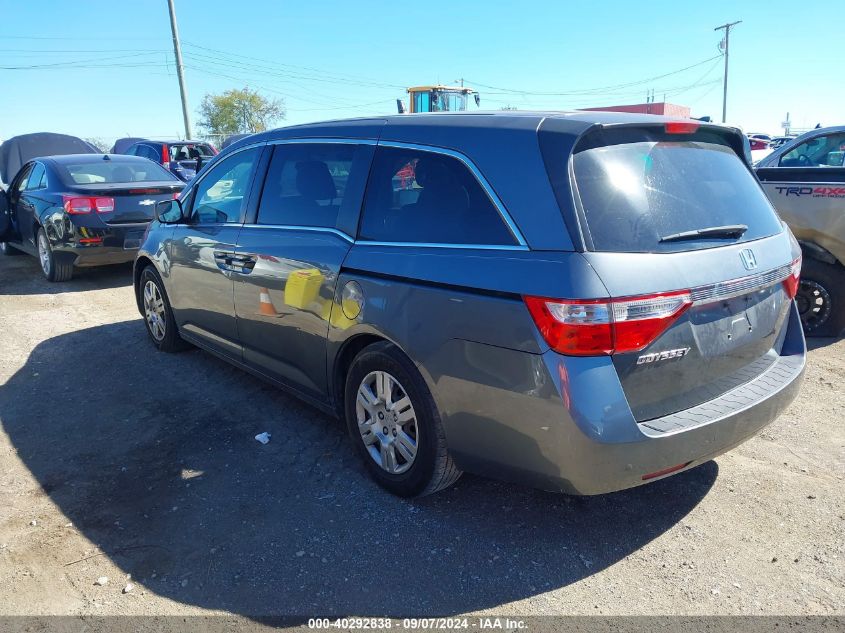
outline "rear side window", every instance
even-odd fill
[[[98,158],[93,160],[62,164],[60,168],[66,173],[72,183],[77,184],[101,184],[170,181],[176,180],[174,176],[157,164],[151,162],[111,160],[107,161]]]
[[[358,149],[356,145],[338,144],[285,144],[276,146],[268,171],[260,203],[257,220],[258,224],[324,227],[335,227]]]
[[[32,171],[27,180],[26,189],[28,191],[42,189],[46,187],[46,171],[44,165],[40,163],[36,163]]]
[[[575,153],[573,159],[575,181],[588,231],[595,251],[642,252],[666,252],[707,248],[762,238],[781,232],[781,225],[767,198],[742,161],[730,147],[718,143],[689,140],[644,140],[633,142],[594,147]],[[679,234],[704,229],[738,225],[748,227],[741,236],[673,239],[665,239]]]
[[[154,148],[148,145],[140,145],[135,147],[134,154],[135,155],[151,160],[159,164],[161,158],[161,154]]]
[[[197,157],[206,158],[212,158],[215,154],[207,144],[195,143],[197,144],[175,144],[169,145],[169,152],[171,160],[178,161],[196,159]]]
[[[386,242],[401,242],[447,244],[510,245],[516,243],[495,206],[472,172],[458,159],[438,153],[396,148],[379,147],[376,152],[367,187],[366,197],[359,232],[359,239]]]

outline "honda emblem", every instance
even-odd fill
[[[751,249],[745,249],[740,252],[740,256],[745,269],[749,270],[753,270],[757,268],[757,263],[755,255]]]

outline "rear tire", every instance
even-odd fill
[[[0,253],[5,256],[17,256],[22,254],[22,251],[20,251],[11,246],[8,242],[0,242]]]
[[[424,380],[412,362],[397,347],[385,342],[371,345],[360,352],[352,362],[346,378],[344,398],[345,417],[350,438],[372,477],[381,486],[392,493],[404,497],[422,497],[452,485],[462,474],[448,453],[444,432],[436,404]],[[367,395],[363,401],[358,399],[362,389]]]
[[[60,253],[58,254],[53,251],[46,234],[44,228],[39,228],[36,237],[39,260],[44,277],[51,282],[64,282],[70,280],[73,274],[73,264],[71,260],[65,257]]]
[[[815,259],[805,258],[802,264],[800,284],[796,299],[803,327],[806,335],[812,337],[838,337],[845,327],[845,268],[838,264],[828,264]]]
[[[145,327],[154,345],[161,351],[171,353],[181,351],[188,348],[188,344],[180,337],[170,304],[160,276],[153,266],[149,265],[141,273],[139,286],[140,302],[143,311]]]

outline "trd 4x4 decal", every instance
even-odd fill
[[[776,186],[775,189],[780,195],[789,196],[796,196],[798,197],[805,196],[831,198],[845,198],[845,187],[821,187],[799,186]]]

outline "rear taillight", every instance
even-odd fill
[[[63,196],[63,204],[65,212],[69,214],[86,214],[92,212],[92,202],[91,198],[81,197]]]
[[[101,213],[105,213],[114,211],[115,206],[115,202],[113,198],[109,197],[96,197],[95,200],[95,207],[97,211]]]
[[[170,162],[170,160],[169,149],[167,145],[163,145],[162,148],[162,152],[161,156],[162,164],[166,164]]]
[[[800,283],[800,275],[802,260],[800,256],[792,262],[791,265],[790,275],[783,281],[785,291],[790,300],[796,296]]]
[[[78,214],[87,214],[93,211],[100,213],[106,213],[114,211],[115,205],[114,198],[110,197],[93,197],[63,196],[63,206],[66,213],[75,215]]]
[[[692,303],[689,291],[677,291],[610,300],[560,300],[526,296],[524,300],[537,326],[547,343],[555,350],[563,354],[585,356],[632,352],[645,348],[664,332]]]

